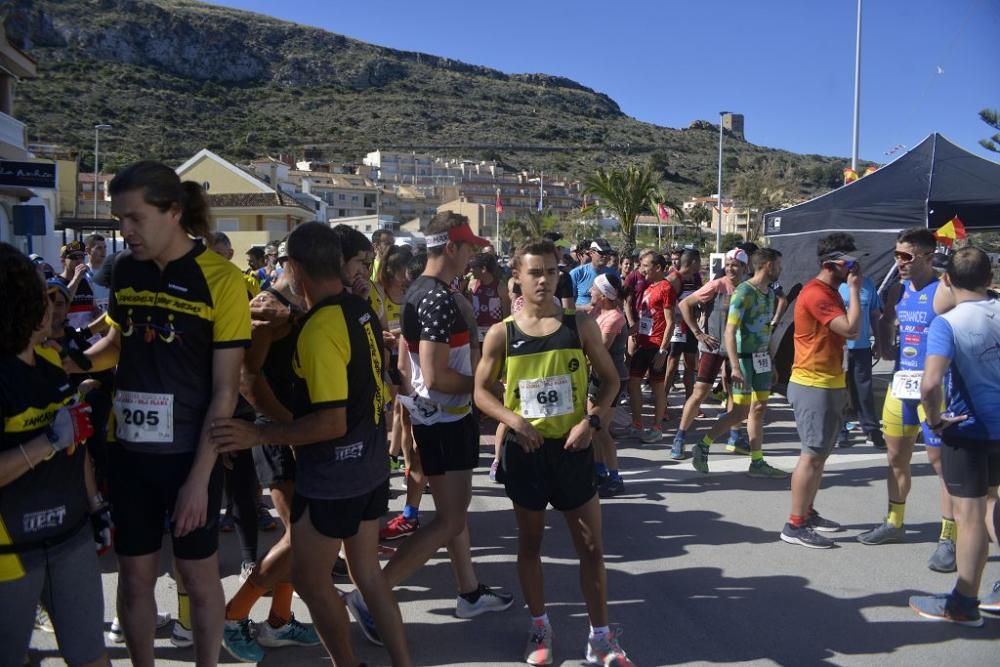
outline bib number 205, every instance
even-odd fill
[[[115,393],[114,408],[116,431],[116,436],[119,440],[132,443],[173,443],[173,395],[126,391],[119,391]]]

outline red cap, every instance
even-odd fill
[[[447,233],[434,234],[426,237],[427,247],[436,247],[444,245],[448,242],[463,242],[482,247],[490,246],[490,241],[474,234],[468,224],[462,224],[462,225],[450,227]]]

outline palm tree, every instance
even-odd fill
[[[648,168],[629,165],[624,171],[615,169],[608,171],[601,169],[584,179],[584,194],[591,195],[597,199],[600,206],[611,210],[618,219],[626,246],[623,250],[630,251],[635,245],[636,233],[635,224],[639,215],[650,208],[651,196],[657,186],[656,178]]]
[[[530,211],[523,215],[511,220],[507,220],[502,223],[502,232],[505,239],[516,245],[525,241],[541,238],[544,233],[555,228],[558,223],[558,218],[547,208],[542,211]]]

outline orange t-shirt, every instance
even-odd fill
[[[837,291],[822,281],[814,278],[805,285],[795,303],[794,314],[794,361],[790,380],[801,385],[822,388],[842,388],[846,386],[843,368],[843,350],[846,339],[829,329],[828,324],[838,317],[846,314],[842,299]]]

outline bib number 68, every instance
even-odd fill
[[[559,399],[559,393],[555,390],[546,391],[537,392],[536,401],[541,405],[558,403]]]

